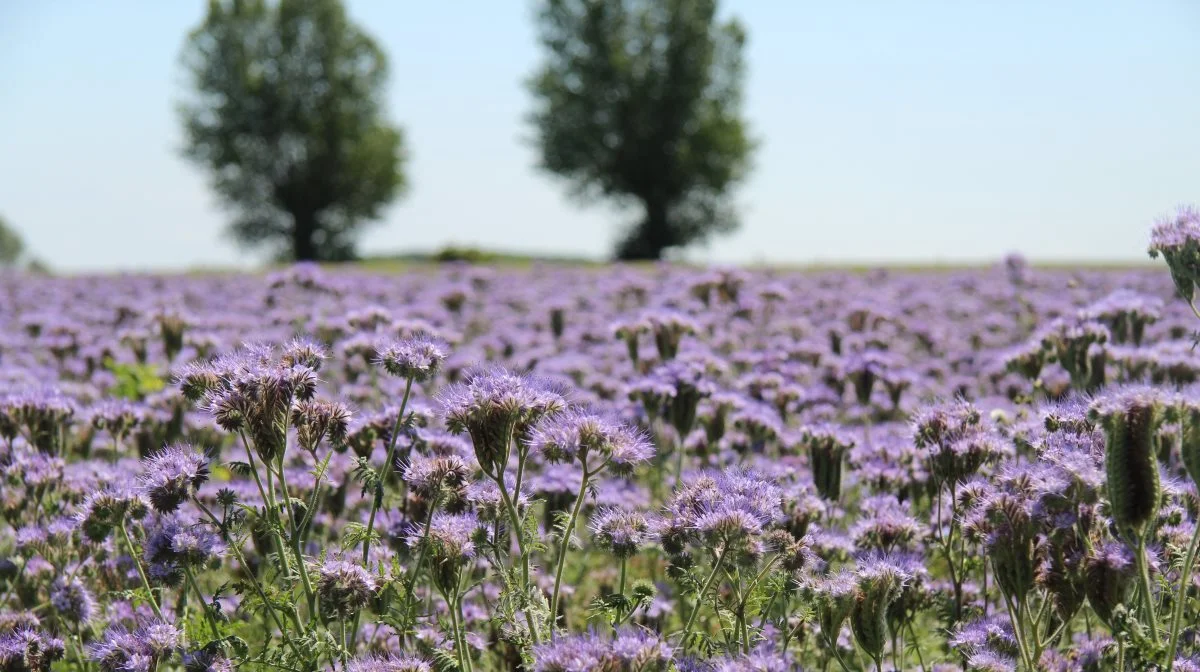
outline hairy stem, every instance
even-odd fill
[[[723,565],[727,551],[723,550],[721,554],[717,557],[712,570],[706,579],[697,597],[697,601],[690,614],[682,634],[681,641],[681,645],[685,647],[700,610],[704,603],[704,597],[710,590],[719,572]]]
[[[413,382],[411,377],[406,380],[405,390],[397,417],[390,438],[385,462],[378,475],[363,546],[362,560],[365,566],[369,561],[369,551],[373,527],[378,510],[382,503],[384,491],[384,485],[391,472],[398,437],[410,395]]]
[[[570,544],[570,540],[584,500],[585,500],[589,478],[592,474],[587,471],[585,463],[580,486],[572,512],[562,538],[559,552],[551,603],[550,613],[551,625],[551,634],[553,638],[558,619],[558,609],[562,576]]]
[[[136,568],[142,584],[147,593],[148,599],[155,614],[158,619],[163,620],[163,616],[152,589],[149,583],[143,567],[138,553],[127,530],[125,521],[122,517],[120,524],[120,529],[122,536]]]
[[[1181,626],[1191,580],[1191,574],[1200,543],[1200,524],[1198,524],[1193,534],[1180,574],[1180,581],[1172,614],[1167,652],[1168,656],[1166,663],[1168,672],[1172,670],[1178,647],[1178,643]]]

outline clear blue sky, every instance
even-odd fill
[[[1200,3],[1193,0],[825,0],[726,0],[722,12],[739,16],[749,28],[747,114],[761,145],[753,175],[738,193],[744,228],[693,256],[712,261],[980,260],[1018,249],[1034,259],[1143,259],[1149,221],[1181,202],[1200,202]],[[50,265],[63,269],[171,268],[252,262],[221,235],[224,219],[199,170],[178,157],[180,133],[173,106],[184,86],[177,58],[185,33],[201,19],[205,2],[179,0],[1,0],[0,5],[0,211]],[[380,41],[391,58],[390,113],[405,128],[411,150],[411,192],[364,238],[364,252],[433,247],[450,242],[563,253],[603,254],[629,214],[601,208],[581,210],[565,198],[562,185],[536,171],[522,118],[531,105],[521,83],[538,60],[528,0],[456,0],[441,2],[350,0],[350,13]]]

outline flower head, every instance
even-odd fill
[[[369,656],[352,660],[348,664],[347,672],[433,672],[434,668],[426,661],[417,657],[405,655],[389,654],[383,656]]]
[[[26,627],[19,627],[11,631],[0,635],[0,670],[20,672],[48,672],[54,662],[62,658],[65,652],[63,641],[35,629]]]
[[[342,619],[351,617],[365,607],[377,590],[377,579],[362,566],[348,561],[330,558],[317,566],[316,590],[324,610]]]
[[[180,505],[198,490],[209,478],[208,458],[187,444],[179,444],[166,447],[142,461],[141,487],[155,509],[161,513],[171,513],[178,509]]]
[[[526,427],[546,416],[560,411],[566,405],[561,391],[539,379],[520,376],[498,367],[475,370],[467,374],[463,382],[444,389],[438,397],[448,429],[455,433],[468,433],[471,437],[475,454],[484,472],[494,477],[504,471],[509,444]]]
[[[427,381],[438,373],[447,356],[447,347],[442,341],[421,333],[403,339],[383,342],[376,344],[374,361],[391,375],[417,382]]]
[[[646,544],[655,538],[650,520],[641,511],[630,511],[611,507],[601,509],[594,514],[590,524],[594,540],[598,546],[623,559],[633,556]]]
[[[653,457],[654,448],[646,436],[638,430],[625,424],[585,410],[572,408],[560,413],[547,417],[532,427],[528,443],[535,454],[540,454],[549,462],[572,462],[577,460],[586,468],[589,464],[589,458],[593,459],[592,465],[606,460],[615,465],[628,467]]]
[[[52,584],[50,595],[50,602],[57,614],[68,622],[79,625],[89,622],[95,614],[96,608],[95,600],[87,587],[78,578],[66,579],[61,577]]]

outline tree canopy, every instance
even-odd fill
[[[544,0],[538,18],[538,33],[546,58],[530,84],[537,105],[532,117],[542,168],[569,181],[573,194],[587,201],[603,197],[641,206],[643,215],[620,240],[615,254],[622,259],[657,259],[668,249],[705,241],[714,234],[733,231],[738,224],[730,189],[745,177],[754,146],[742,117],[745,31],[736,20],[718,21],[716,0]]]
[[[25,250],[24,241],[17,231],[8,225],[7,221],[0,216],[0,268],[11,268],[16,266],[21,259]]]
[[[385,119],[382,93],[387,74],[386,56],[372,39],[350,21],[340,0],[209,0],[206,19],[187,37],[182,56],[194,93],[180,106],[185,133],[185,156],[208,169],[215,192],[236,215],[229,229],[235,240],[251,248],[269,248],[277,257],[299,260],[340,260],[354,258],[356,238],[363,224],[379,217],[384,206],[403,192],[405,156],[402,131]]]

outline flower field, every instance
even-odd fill
[[[1187,302],[1200,272],[1200,218],[1186,211],[1156,229],[1152,247],[1168,264],[1131,271],[1039,270],[1013,258],[993,268],[940,272],[796,272],[639,267],[499,269],[456,265],[392,276],[298,265],[268,276],[4,277],[0,284],[0,670],[346,670],[352,672],[439,670],[1200,670],[1200,586],[1195,579],[1200,441],[1198,318]]]

